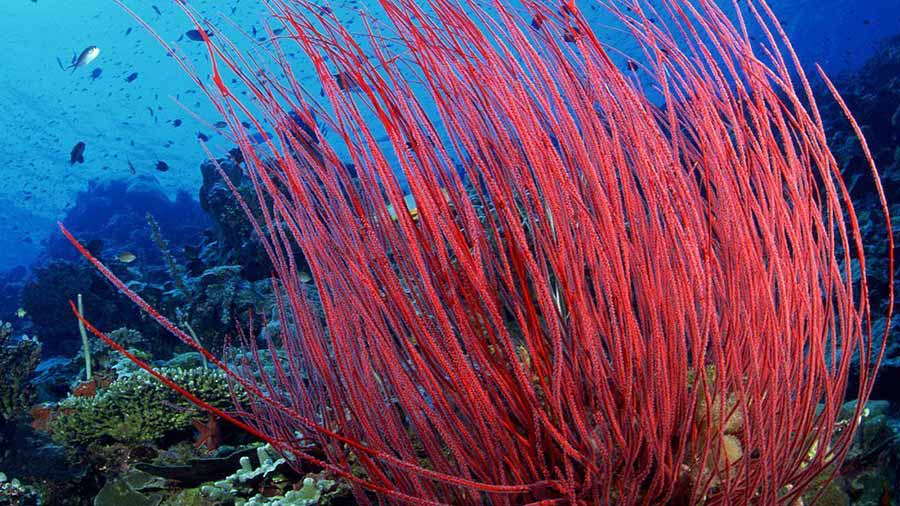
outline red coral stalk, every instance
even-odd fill
[[[244,336],[245,360],[233,366],[218,360],[144,303],[79,246],[115,284],[182,340],[200,350],[249,393],[239,422],[283,451],[305,458],[303,437],[322,444],[330,468],[356,483],[358,500],[368,503],[364,488],[395,502],[463,504],[792,504],[812,481],[843,460],[880,362],[884,336],[873,336],[859,226],[802,70],[768,6],[753,0],[741,4],[766,42],[752,44],[743,17],[734,23],[711,1],[663,0],[656,11],[643,1],[602,2],[637,45],[628,57],[603,44],[572,1],[551,9],[543,2],[525,2],[527,16],[498,0],[489,10],[474,2],[382,0],[389,29],[364,16],[366,36],[353,35],[330,11],[303,0],[268,0],[273,20],[286,28],[272,52],[250,59],[221,36],[205,40],[213,63],[211,84],[182,62],[230,124],[258,193],[263,215],[253,221],[275,268],[282,332],[259,349],[254,336]],[[324,105],[305,92],[285,52],[289,43],[308,56],[323,87]],[[839,420],[854,356],[858,361],[857,411],[847,420]],[[309,261],[322,308],[311,305],[294,253],[299,248]],[[255,146],[242,122],[277,134]],[[314,114],[331,128],[328,137],[316,126]],[[859,261],[861,279],[852,279],[851,261]],[[405,186],[416,210],[407,214]],[[230,88],[235,78],[249,98]],[[275,73],[257,65],[273,60]]]

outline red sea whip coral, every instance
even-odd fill
[[[629,57],[602,43],[574,3],[528,2],[518,11],[500,1],[483,7],[473,2],[382,0],[389,29],[361,14],[366,34],[352,34],[329,10],[305,1],[270,0],[271,21],[285,29],[269,53],[243,54],[221,36],[204,38],[211,60],[211,80],[180,60],[229,123],[262,204],[253,223],[274,266],[281,332],[258,349],[256,337],[244,336],[245,360],[227,366],[146,305],[82,248],[82,253],[144,309],[245,387],[252,402],[224,416],[295,457],[311,461],[300,435],[322,446],[329,469],[353,481],[358,501],[424,504],[795,504],[814,478],[830,473],[846,453],[864,403],[848,420],[838,419],[855,356],[860,379],[853,397],[866,401],[882,354],[881,335],[873,337],[859,228],[803,71],[769,8],[759,1],[740,2],[736,23],[709,1],[601,2],[635,44]],[[306,54],[323,86],[321,104],[300,86],[287,47]],[[297,262],[300,249],[310,265],[322,307],[311,305]],[[246,126],[276,134],[255,145]],[[408,185],[417,210],[407,214],[402,183]],[[330,143],[315,125],[317,118],[331,127]],[[854,281],[850,264],[858,261],[862,277]]]

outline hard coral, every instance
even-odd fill
[[[279,472],[289,469],[288,460],[279,456],[271,446],[267,445],[257,448],[256,462],[248,456],[241,457],[239,469],[224,479],[201,487],[201,493],[206,497],[218,503],[232,503],[236,505],[301,506],[322,506],[339,502],[339,499],[346,499],[348,495],[346,484],[330,479],[322,473],[311,473],[304,476],[302,482],[291,485]]]
[[[107,387],[97,389],[96,395],[89,397],[70,397],[60,402],[56,408],[57,415],[48,424],[54,439],[70,446],[85,446],[99,439],[111,439],[124,443],[143,443],[157,441],[169,434],[190,429],[200,413],[194,406],[144,373],[138,373],[116,380]],[[232,400],[228,385],[220,372],[201,368],[193,369],[163,369],[164,373],[190,385],[199,392],[201,397],[219,407],[231,406]]]
[[[37,493],[30,487],[24,485],[17,478],[9,479],[4,472],[0,472],[0,506],[36,506],[41,503]]]

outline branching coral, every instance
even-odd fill
[[[120,378],[104,388],[99,389],[94,396],[70,397],[58,403],[53,419],[49,422],[49,431],[54,439],[71,446],[85,446],[103,438],[131,444],[157,441],[170,433],[192,429],[193,421],[204,415],[174,392],[154,380],[150,375],[141,372]],[[164,368],[164,373],[189,387],[207,402],[219,407],[231,406],[232,399],[228,384],[220,372],[198,368],[194,369]]]
[[[845,455],[880,360],[869,312],[865,263],[857,223],[805,78],[773,14],[763,2],[747,0],[736,23],[708,0],[615,1],[601,2],[640,49],[627,60],[601,42],[573,2],[524,2],[528,17],[499,0],[487,9],[477,2],[383,0],[390,30],[365,17],[370,36],[354,36],[329,9],[301,0],[265,2],[284,31],[271,54],[246,59],[219,34],[215,42],[203,35],[213,65],[211,83],[181,62],[230,124],[258,193],[261,218],[252,220],[277,273],[281,330],[261,352],[253,335],[244,337],[252,358],[231,369],[140,299],[79,245],[83,254],[145,311],[245,387],[250,402],[240,420],[217,410],[282,451],[315,463],[295,434],[316,440],[328,455],[324,467],[354,483],[357,499],[368,504],[370,491],[386,501],[419,504],[675,504],[791,504]],[[323,85],[324,106],[299,85],[282,45],[293,44],[308,57]],[[858,410],[846,424],[838,424],[853,357],[859,357]],[[322,308],[308,304],[306,283],[294,257],[298,247],[308,260]],[[246,126],[278,133],[255,145]],[[315,129],[314,114],[335,133],[329,141]],[[279,367],[268,373],[256,364],[270,353]],[[765,35],[760,46],[748,36],[747,20]],[[199,403],[184,387],[157,373],[166,384]],[[275,72],[254,65],[268,57],[276,62]],[[859,261],[861,279],[852,276],[852,261]],[[354,170],[340,159],[347,152]]]

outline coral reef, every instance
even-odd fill
[[[110,284],[82,265],[60,259],[52,246],[43,255],[48,262],[30,272],[18,271],[12,304],[25,307],[15,324],[50,335],[51,344],[43,353],[67,355],[47,357],[39,364],[16,409],[21,415],[17,427],[9,424],[10,439],[5,447],[7,469],[34,486],[54,505],[80,505],[90,501],[120,505],[123,497],[153,503],[163,496],[169,504],[179,504],[173,496],[200,498],[199,489],[181,489],[170,480],[162,492],[135,487],[133,467],[166,458],[170,469],[178,469],[179,461],[192,463],[181,472],[212,480],[225,476],[238,464],[222,458],[217,472],[214,459],[197,459],[215,449],[223,438],[234,445],[248,439],[166,391],[102,341],[91,336],[89,344],[95,378],[85,382],[83,352],[76,322],[67,302],[82,293],[86,315],[107,326],[127,325],[109,333],[143,359],[156,361],[166,372],[200,386],[219,407],[233,406],[226,381],[196,353],[174,353],[186,349],[161,336],[158,327],[128,304],[123,305]],[[146,182],[127,188],[116,182],[101,186],[96,203],[88,192],[82,195],[67,221],[91,228],[90,214],[103,209],[108,221],[93,228],[97,234],[109,233],[112,238],[94,242],[91,247],[112,261],[111,268],[207,345],[221,350],[223,330],[248,319],[251,313],[268,314],[274,304],[269,276],[270,267],[262,267],[253,281],[244,266],[224,261],[246,260],[260,246],[248,235],[229,232],[227,222],[197,239],[196,230],[212,221],[206,218],[195,220],[196,203],[164,204],[163,195]],[[242,237],[243,252],[232,251],[223,236]],[[119,250],[134,252],[135,259],[117,260],[113,253]],[[0,385],[0,393],[17,385],[11,380]],[[3,342],[17,344],[7,331]],[[114,194],[120,190],[127,193],[125,200]],[[18,369],[4,367],[3,371],[11,375]],[[20,359],[16,364],[22,368],[29,363]],[[29,339],[18,346],[34,344]],[[145,213],[153,206],[153,217]]]
[[[202,37],[219,61],[207,94],[228,121],[254,187],[260,212],[248,211],[277,275],[281,333],[271,334],[263,353],[282,351],[289,366],[270,374],[254,359],[227,372],[247,387],[250,403],[245,417],[207,408],[289,455],[313,463],[302,439],[285,441],[284,434],[304,433],[326,450],[329,470],[353,483],[356,499],[376,495],[379,502],[586,504],[799,504],[813,481],[826,480],[848,453],[882,355],[868,320],[868,291],[853,288],[850,261],[863,266],[862,234],[851,202],[841,198],[842,182],[810,89],[786,84],[807,79],[796,59],[781,57],[788,40],[751,40],[747,31],[776,32],[780,22],[771,10],[735,19],[713,2],[664,1],[660,17],[645,2],[603,4],[640,49],[624,56],[601,41],[573,1],[558,8],[526,1],[527,17],[512,5],[438,2],[429,9],[412,0],[381,2],[400,44],[374,38],[375,54],[338,17],[311,2],[280,2],[273,15],[314,65],[324,101],[301,92],[294,60],[277,59],[272,68]],[[135,303],[147,307],[143,298],[65,230],[72,243]],[[320,144],[295,121],[314,125],[316,112],[339,132]],[[893,298],[891,272],[881,272],[872,293]],[[159,316],[156,320],[185,343],[197,342],[179,326]],[[860,400],[851,416],[841,418],[841,407],[848,394]],[[275,132],[272,142],[254,143],[260,123]],[[849,372],[858,353],[859,380],[847,391]],[[315,280],[322,307],[310,304],[309,277]],[[199,83],[208,77],[183,60],[182,67]],[[294,249],[302,249],[312,274],[299,269]],[[347,151],[356,168],[352,175],[338,158]],[[255,340],[247,338],[251,359],[262,353]],[[716,374],[686,376],[712,365]],[[190,398],[182,386],[160,379]],[[248,109],[243,92],[257,99]],[[479,215],[477,202],[492,209]]]
[[[260,242],[256,236],[244,211],[235,199],[233,194],[216,165],[220,167],[232,185],[243,195],[249,198],[252,194],[253,190],[244,177],[239,163],[233,159],[221,159],[204,162],[201,166],[203,182],[199,192],[199,201],[201,206],[209,215],[213,223],[209,246],[215,249],[222,265],[240,265],[245,272],[247,279],[256,280],[268,277],[271,271],[271,267]]]
[[[70,355],[80,347],[81,341],[78,335],[77,322],[68,303],[75,300],[78,294],[82,294],[86,313],[99,322],[115,322],[115,328],[122,326],[136,327],[145,326],[153,336],[160,333],[142,321],[139,312],[132,307],[122,304],[113,287],[86,266],[63,260],[58,260],[36,268],[29,282],[24,286],[21,297],[22,305],[33,325],[33,332],[42,337],[46,344],[44,353],[51,354]]]
[[[15,338],[12,333],[12,326],[8,323],[0,322],[0,459],[6,445],[6,441],[16,419],[24,415],[34,401],[35,397],[34,386],[30,383],[41,354],[41,344],[35,339],[27,337]]]
[[[41,504],[38,497],[37,492],[30,487],[23,485],[17,478],[9,479],[5,473],[0,472],[0,506],[38,506]]]
[[[891,503],[891,498],[900,498],[900,412],[900,405],[881,400],[867,402],[857,436],[840,471],[843,488],[851,504],[858,506],[880,506]],[[849,402],[843,407],[842,417],[852,417],[856,406],[856,402]]]
[[[107,372],[115,373],[115,377],[124,376],[127,370],[132,370],[136,369],[116,351],[111,348],[103,341],[91,335],[88,340],[88,345],[94,370],[100,373]],[[125,347],[138,353],[149,345],[148,341],[139,331],[123,327],[116,330],[111,331],[109,335],[114,335]],[[73,364],[83,364],[84,347],[81,347],[73,359]],[[83,378],[83,374],[78,375]]]
[[[195,200],[183,192],[172,202],[151,175],[140,175],[129,181],[119,180],[92,183],[88,190],[79,195],[63,221],[88,239],[94,251],[108,260],[115,271],[135,284],[147,298],[163,307],[168,303],[173,306],[183,301],[170,291],[175,282],[171,275],[171,264],[187,260],[178,253],[203,239],[202,231],[209,225],[209,219]],[[36,266],[30,279],[21,289],[21,301],[35,332],[48,343],[47,353],[71,354],[79,344],[75,323],[68,305],[80,292],[87,312],[95,322],[117,327],[124,325],[140,330],[162,349],[175,343],[143,319],[134,309],[121,305],[109,285],[79,262],[69,246],[56,235],[42,252],[42,259]],[[153,216],[152,226],[148,221],[148,212]],[[159,248],[164,236],[166,249]]]
[[[265,314],[270,311],[274,303],[271,280],[249,281],[244,276],[244,267],[233,265],[209,266],[196,277],[188,278],[186,285],[191,296],[183,304],[173,309],[179,321],[188,322],[199,337],[200,342],[212,349],[220,349],[222,344],[220,337],[222,328],[233,328],[236,321],[250,323],[252,314]]]
[[[192,197],[186,193],[179,193],[174,201],[169,199],[156,178],[145,173],[128,180],[111,180],[91,182],[88,188],[77,196],[74,204],[62,222],[76,230],[88,241],[95,241],[97,253],[109,259],[115,258],[122,251],[133,253],[139,262],[162,266],[164,261],[163,254],[151,237],[146,217],[148,212],[152,214],[174,250],[199,242],[203,230],[209,223],[209,219]],[[76,260],[71,250],[60,237],[56,236],[49,241],[43,254],[45,258]]]
[[[165,480],[137,470],[131,470],[110,481],[103,487],[95,497],[93,502],[94,506],[158,506],[163,500],[166,487]]]
[[[76,323],[67,303],[82,292],[89,319],[105,328],[124,327],[109,333],[116,342],[151,352],[140,355],[217,406],[228,408],[233,404],[221,373],[206,369],[199,353],[181,353],[164,362],[177,348],[90,268],[64,260],[73,258],[69,246],[54,240],[42,257],[48,262],[30,272],[23,267],[0,275],[0,309],[14,322],[0,326],[0,501],[0,506],[28,506],[41,504],[115,506],[316,505],[353,503],[349,484],[318,469],[297,471],[298,463],[266,446],[216,448],[221,423],[162,387],[96,337],[89,340],[97,378],[83,383],[81,352],[72,359],[55,356],[38,363],[41,347],[37,340],[13,337],[22,329],[48,340],[44,352],[73,354],[79,345]],[[129,285],[211,349],[221,350],[222,337],[236,321],[249,322],[249,314],[273,315],[274,296],[269,278],[273,268],[241,207],[211,161],[203,163],[199,205],[184,196],[173,202],[160,192],[151,179],[98,184],[84,194],[65,220],[83,238],[96,240],[93,247]],[[880,506],[894,504],[900,493],[900,423],[895,386],[900,379],[900,341],[894,331],[874,396],[892,401],[869,401],[862,411],[858,430],[837,478],[829,482],[817,504]],[[867,136],[888,194],[900,193],[900,38],[888,41],[882,51],[859,72],[836,81]],[[822,113],[831,146],[856,203],[867,254],[873,308],[883,313],[888,278],[880,211],[863,156],[843,115],[823,94]],[[722,403],[731,414],[726,416],[714,410],[711,419],[705,418],[706,402],[700,402],[694,413],[694,432],[722,431],[713,451],[691,448],[685,461],[692,465],[690,480],[708,479],[712,488],[731,477],[723,469],[755,454],[743,439],[744,413],[733,392],[719,397],[713,388],[710,406]],[[246,163],[236,155],[218,162],[258,219],[262,208],[244,171]],[[471,225],[501,219],[491,199],[480,200],[479,187],[466,181],[467,199],[474,204]],[[518,361],[530,375],[529,381],[541,396],[540,356],[520,347]],[[420,437],[409,437],[416,462],[430,469],[440,457],[441,447],[429,459]],[[817,475],[796,505],[811,503],[828,473]],[[846,404],[839,415],[838,432],[857,411],[855,402]],[[277,338],[283,327],[276,317],[259,336]],[[262,373],[273,379],[278,372],[268,357],[261,357]],[[306,282],[309,303],[321,311],[316,287]],[[429,215],[416,209],[413,226],[424,228]],[[308,276],[309,266],[298,250],[294,250],[298,269]],[[115,260],[118,251],[134,252],[133,263]],[[413,298],[415,279],[397,289]],[[391,222],[400,227],[403,219],[390,203]],[[308,452],[323,460],[328,456],[320,446]],[[276,350],[283,366],[292,360],[284,350]],[[367,301],[370,306],[391,293],[382,291]],[[253,353],[235,356],[235,361],[254,361]],[[529,232],[540,228],[540,219],[523,227]],[[439,400],[425,393],[429,410]],[[900,203],[892,202],[892,214],[900,217]],[[878,320],[873,333],[879,334],[886,322]],[[304,369],[299,384],[311,380]],[[357,466],[358,476],[370,476]],[[515,325],[511,313],[505,322]]]
[[[183,267],[169,248],[169,241],[162,239],[163,230],[146,225],[146,233],[157,238],[153,246],[160,249],[163,259],[159,265],[135,262],[131,264],[113,263],[111,268],[147,299],[181,325],[190,326],[205,344],[215,349],[221,348],[222,329],[232,327],[236,321],[250,321],[250,313],[265,314],[273,304],[271,282],[267,279],[248,280],[246,267],[224,263],[218,255],[235,256],[221,249],[215,241],[195,249],[187,248],[191,256]],[[154,355],[164,356],[171,353],[175,341],[133,307],[118,296],[114,288],[87,266],[58,259],[36,269],[22,291],[22,303],[34,331],[51,343],[46,349],[47,353],[68,355],[81,347],[77,323],[67,302],[82,294],[86,313],[95,324],[116,328],[126,326],[147,337],[142,349]]]
[[[335,499],[346,499],[350,493],[349,488],[332,479],[312,474],[305,476],[297,489],[286,489],[291,483],[278,473],[290,469],[286,459],[278,455],[269,445],[256,448],[256,465],[251,461],[250,457],[241,457],[239,469],[224,479],[200,488],[201,494],[217,504],[232,504],[236,506],[253,506],[258,505],[281,506],[322,506],[332,504]],[[267,489],[266,495],[257,492],[263,488]],[[264,482],[268,482],[265,487],[260,486]]]
[[[855,115],[871,149],[874,162],[879,169],[893,220],[895,248],[900,246],[900,35],[885,41],[876,54],[865,62],[860,69],[836,79],[836,85],[850,109]],[[888,303],[887,295],[890,281],[900,279],[900,264],[896,265],[893,273],[888,272],[888,238],[883,229],[883,218],[874,181],[868,173],[868,163],[842,110],[829,100],[823,100],[822,115],[832,148],[857,210],[863,242],[866,248],[867,280],[876,320],[874,334],[880,334],[887,323],[882,316]],[[900,402],[900,390],[893,386],[900,383],[900,319],[895,315],[892,334],[886,343],[887,347],[872,398]],[[827,90],[819,90],[819,96],[828,96]],[[858,275],[859,264],[854,264],[853,268]]]
[[[53,439],[67,445],[82,446],[109,440],[132,445],[158,441],[172,433],[190,430],[193,426],[193,421],[204,416],[197,408],[164,386],[144,372],[137,372],[117,379],[104,388],[98,388],[95,395],[83,397],[72,396],[59,402],[56,407],[56,413],[48,427]],[[192,369],[162,368],[161,372],[178,381],[191,385],[203,399],[218,407],[224,408],[233,405],[229,387],[222,374],[216,370],[199,368]]]
[[[900,464],[900,420],[897,408],[886,401],[868,401],[860,416],[859,429],[849,450],[848,456],[832,481],[827,481],[830,473],[824,473],[813,480],[799,504],[809,505],[818,497],[817,505],[828,506],[890,506],[900,490],[897,471]],[[852,401],[844,404],[840,417],[847,422],[856,414],[857,402]]]

